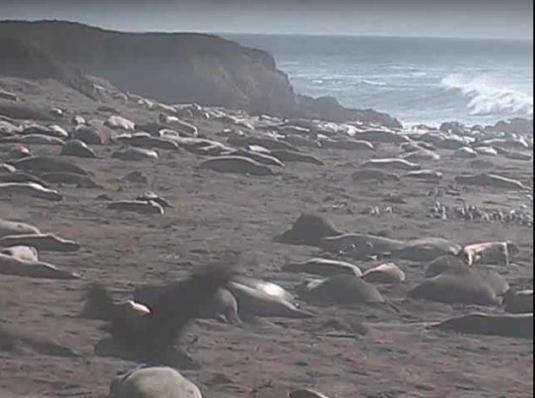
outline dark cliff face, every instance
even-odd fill
[[[23,22],[18,21],[0,22],[0,37],[15,39],[37,50],[50,61],[42,64],[64,65],[87,74],[103,77],[124,91],[130,91],[171,103],[189,103],[196,102],[203,105],[215,105],[244,109],[252,113],[264,113],[282,116],[299,116],[338,120],[350,115],[335,101],[318,113],[324,101],[317,102],[313,99],[303,100],[295,94],[287,76],[277,68],[273,57],[265,51],[243,47],[236,43],[213,35],[184,33],[128,33],[109,31],[76,23],[56,21]]]

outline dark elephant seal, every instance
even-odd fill
[[[385,263],[369,269],[365,271],[362,275],[362,279],[369,283],[376,284],[395,284],[402,283],[406,278],[405,274],[396,264],[392,263]]]
[[[317,391],[309,389],[298,389],[300,390],[295,390],[289,393],[289,397],[292,398],[330,398],[325,395]]]
[[[433,325],[430,327],[445,330],[450,330],[463,333],[509,337],[533,339],[533,313],[525,314],[494,314],[475,313],[451,318]]]
[[[518,291],[513,289],[509,289],[504,295],[503,299],[504,308],[506,312],[513,313],[533,313],[533,290],[531,289],[522,290]]]
[[[363,275],[359,267],[348,262],[341,261],[322,258],[311,258],[307,260],[299,263],[290,263],[283,266],[282,270],[286,272],[300,272],[328,277],[338,274],[346,274],[359,276]]]
[[[54,172],[68,172],[80,174],[89,174],[84,169],[74,164],[58,158],[45,156],[32,156],[9,162],[19,170],[29,170],[37,173]]]
[[[110,398],[202,398],[202,394],[197,386],[183,376],[173,368],[161,366],[153,366],[145,367],[141,366],[136,368],[121,376],[117,376],[113,381],[110,387]]]
[[[79,188],[101,188],[103,187],[96,183],[89,176],[66,172],[54,172],[50,173],[45,173],[40,176],[45,181],[49,183],[63,184],[68,185],[74,185]]]
[[[427,264],[425,274],[425,278],[431,278],[445,272],[463,270],[467,268],[467,264],[463,261],[462,257],[449,254],[451,255],[445,255],[438,257]]]
[[[84,158],[97,158],[96,154],[93,149],[91,149],[84,141],[74,139],[69,141],[65,142],[60,152],[60,155],[65,156],[72,156]]]
[[[21,235],[40,234],[40,230],[36,227],[32,225],[25,223],[0,219],[0,238],[9,235]]]
[[[323,280],[316,280],[305,284],[299,288],[301,297],[306,300],[314,302],[332,302],[342,304],[365,303],[383,303],[385,300],[375,286],[367,282],[360,277],[342,274],[338,274]]]
[[[8,137],[0,137],[0,143],[20,143],[24,144],[47,145],[56,145],[60,146],[64,144],[64,140],[60,138],[50,136],[42,134],[31,134],[27,135]]]
[[[125,144],[148,149],[156,148],[159,149],[176,151],[180,150],[178,144],[174,141],[166,138],[154,137],[147,133],[141,132],[140,133],[130,134],[124,134],[117,137],[116,138],[117,141]]]
[[[78,140],[83,142],[88,145],[99,145],[103,144],[103,140],[100,133],[95,126],[89,126],[85,125],[85,119],[83,124],[81,123],[75,127],[71,134],[71,135],[74,140]]]
[[[48,184],[40,178],[36,177],[31,174],[22,172],[12,172],[4,175],[0,175],[0,182],[9,182],[26,183],[31,182],[36,183],[46,188],[49,188]]]
[[[401,144],[409,142],[409,138],[406,136],[392,131],[384,130],[375,130],[371,130],[359,131],[355,136],[361,139],[366,140],[377,143],[382,143]]]
[[[336,236],[342,234],[336,230],[334,225],[322,217],[318,215],[310,213],[302,213],[293,224],[290,229],[275,237],[275,241],[281,243],[304,245],[315,245],[320,243],[323,238],[330,236]]]
[[[249,158],[240,156],[217,156],[202,162],[199,166],[200,169],[207,169],[215,171],[227,173],[248,174],[256,176],[276,175],[269,167]]]
[[[22,245],[33,247],[39,251],[39,252],[44,251],[71,252],[79,250],[80,246],[77,242],[70,240],[63,239],[53,234],[33,233],[29,234],[25,234],[7,235],[0,238],[0,247],[6,247]]]
[[[17,182],[13,183],[0,183],[0,196],[26,196],[52,201],[60,201],[63,199],[63,195],[58,192],[57,190],[46,188],[43,186],[34,182],[29,182],[19,183]]]
[[[425,280],[409,291],[409,296],[413,298],[417,298],[452,304],[456,303],[463,304],[475,304],[479,305],[492,306],[501,304],[501,297],[508,289],[508,284],[501,276],[491,271],[483,270],[476,271],[468,268],[451,271],[447,271]]]
[[[340,149],[345,150],[354,150],[358,151],[365,150],[375,150],[374,146],[371,142],[363,140],[347,139],[336,139],[338,140],[330,139],[321,140],[322,145],[326,148]]]
[[[424,238],[416,239],[405,242],[402,247],[391,252],[391,257],[394,258],[416,261],[430,261],[443,255],[451,254],[456,255],[460,253],[462,249],[462,246],[456,243],[446,239],[433,237],[428,237]]]
[[[75,279],[80,277],[75,273],[60,269],[54,265],[38,261],[26,261],[10,255],[4,254],[0,254],[0,274],[7,275],[12,275],[32,277],[37,278],[60,279]]]

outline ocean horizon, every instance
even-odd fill
[[[333,96],[345,107],[364,109],[370,108],[391,114],[406,125],[422,123],[437,125],[445,121],[459,121],[466,124],[492,124],[500,120],[516,117],[533,118],[533,41],[528,39],[487,39],[428,37],[291,35],[283,34],[240,34],[218,33],[222,37],[236,41],[242,45],[266,50],[275,58],[278,68],[287,74],[297,93],[314,96]]]

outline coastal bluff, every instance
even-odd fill
[[[400,122],[389,115],[370,109],[361,110],[344,108],[332,97],[311,98],[295,92],[286,74],[277,68],[274,58],[265,51],[246,47],[211,34],[183,33],[129,33],[106,30],[77,23],[58,21],[1,21],[0,26],[0,50],[3,59],[0,68],[0,75],[37,79],[48,78],[56,79],[88,95],[92,95],[86,76],[96,76],[106,79],[119,89],[136,93],[170,103],[197,103],[207,106],[219,106],[245,110],[252,114],[267,114],[286,117],[298,117],[338,122],[356,120],[393,127],[401,127]]]

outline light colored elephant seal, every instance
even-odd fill
[[[271,168],[247,157],[239,156],[217,156],[202,162],[199,166],[200,169],[207,169],[220,172],[227,173],[248,174],[256,176],[260,176],[275,175],[275,174]]]
[[[61,279],[75,279],[80,277],[75,273],[60,269],[54,265],[38,261],[28,261],[17,258],[10,255],[0,254],[0,274],[7,275],[11,275],[24,276],[38,278]]]
[[[160,366],[148,367],[141,366],[136,368],[121,376],[117,376],[110,385],[110,398],[202,398],[202,394],[197,386],[183,376],[173,368]]]
[[[3,219],[0,219],[0,238],[7,235],[20,235],[39,234],[40,230],[36,227],[32,225],[20,222],[11,221]]]
[[[402,283],[406,278],[405,274],[396,264],[389,262],[391,263],[385,263],[369,269],[365,271],[362,275],[362,279],[366,281],[373,284],[395,284]]]
[[[71,240],[63,239],[53,234],[47,233],[41,233],[37,234],[27,234],[7,235],[0,238],[0,247],[8,247],[21,245],[33,247],[39,251],[72,252],[80,249],[80,245],[76,242]]]
[[[287,300],[276,292],[272,294],[264,290],[258,289],[233,281],[228,284],[227,288],[237,298],[240,317],[243,315],[248,315],[264,317],[278,317],[301,318],[308,318],[313,316],[312,314],[300,309],[293,303]]]
[[[20,246],[14,246],[5,248],[0,250],[0,254],[10,256],[22,261],[36,262],[39,261],[38,255],[38,251],[33,247],[18,245]]]
[[[495,264],[509,266],[511,254],[518,254],[518,248],[511,242],[482,242],[480,243],[475,243],[464,246],[462,250],[463,254],[468,265],[479,264]]]
[[[445,330],[450,330],[463,333],[509,337],[533,339],[533,313],[525,314],[495,314],[474,313],[451,318],[430,326],[430,327]]]
[[[120,201],[115,201],[108,204],[108,208],[114,210],[126,211],[130,212],[134,212],[142,214],[164,214],[164,210],[162,206],[156,202],[151,200],[146,201],[138,200],[124,200]]]
[[[520,190],[522,191],[529,190],[529,188],[521,182],[513,179],[494,174],[486,173],[471,175],[459,175],[454,178],[455,182],[459,184],[466,185],[471,185],[485,187],[500,188],[508,190]]]
[[[344,304],[365,303],[383,303],[385,300],[375,286],[365,281],[360,277],[342,274],[338,274],[323,280],[316,280],[306,283],[299,287],[300,296],[307,301]]]
[[[382,169],[397,170],[412,171],[421,169],[421,166],[419,164],[410,162],[404,159],[394,158],[383,158],[381,159],[371,159],[367,161],[360,166],[363,168],[369,168]]]
[[[50,173],[44,173],[39,177],[48,183],[52,183],[69,185],[73,185],[79,188],[103,188],[102,186],[93,181],[93,180],[90,176],[73,173],[65,172],[54,172]]]
[[[119,130],[134,131],[135,129],[135,123],[123,117],[116,115],[112,115],[104,122],[104,126],[108,127],[115,130]]]
[[[117,159],[125,161],[139,161],[149,159],[159,159],[158,151],[143,148],[135,147],[129,147],[129,148],[118,150],[112,153],[111,157]]]
[[[26,196],[52,201],[61,201],[64,197],[57,190],[46,188],[39,184],[34,182],[26,182],[24,183],[0,183],[0,196]]]
[[[300,272],[328,277],[338,274],[346,274],[358,276],[363,275],[359,267],[348,262],[341,261],[322,258],[311,258],[302,262],[285,264],[282,268],[283,271],[288,272]]]

